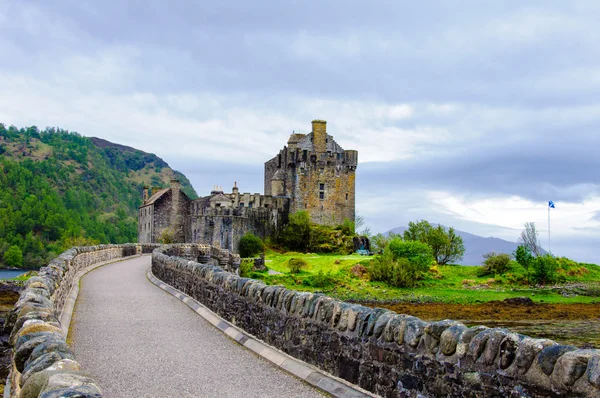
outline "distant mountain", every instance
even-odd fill
[[[36,127],[18,128],[0,123],[0,266],[12,266],[34,268],[44,265],[67,247],[86,244],[135,242],[137,238],[137,208],[142,202],[142,186],[167,187],[172,177],[180,180],[184,191],[190,198],[197,198],[196,193],[184,175],[170,168],[166,162],[155,155],[97,138],[89,138],[57,128],[48,128],[41,130]]]
[[[454,230],[463,240],[465,248],[465,253],[462,260],[457,263],[463,265],[481,265],[484,254],[491,252],[512,254],[519,244],[494,237],[484,237],[475,235],[464,231]],[[386,235],[391,232],[401,235],[408,227],[398,227],[386,232]]]

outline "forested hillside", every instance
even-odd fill
[[[14,266],[28,268],[36,268],[42,266],[70,246],[90,244],[135,242],[137,238],[137,208],[141,203],[141,192],[144,185],[166,187],[172,177],[180,179],[184,191],[192,198],[198,197],[185,176],[169,168],[168,164],[155,155],[95,138],[87,138],[75,133],[53,128],[39,130],[36,126],[25,128],[7,127],[0,122],[0,266]]]

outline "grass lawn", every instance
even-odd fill
[[[436,266],[426,275],[417,288],[397,288],[382,282],[371,282],[366,275],[360,275],[368,266],[372,257],[353,255],[284,253],[268,252],[266,257],[268,269],[281,273],[276,275],[265,272],[251,272],[250,276],[273,285],[282,285],[288,288],[301,291],[322,292],[339,299],[353,301],[394,301],[471,304],[504,299],[514,297],[530,297],[534,302],[553,303],[600,303],[600,266],[579,264],[577,270],[585,266],[585,271],[564,276],[568,283],[567,287],[561,286],[539,288],[507,282],[501,278],[481,277],[477,275],[478,267],[464,266]],[[302,258],[307,264],[299,273],[291,274],[288,263],[291,258]]]

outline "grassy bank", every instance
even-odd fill
[[[552,304],[591,303],[600,303],[600,266],[588,264],[579,264],[563,276],[564,284],[553,286],[539,287],[510,283],[503,277],[478,276],[479,267],[461,266],[436,266],[431,269],[416,288],[399,288],[390,286],[383,282],[370,282],[366,273],[371,258],[357,255],[329,255],[269,252],[266,257],[268,269],[280,273],[275,275],[266,272],[251,272],[251,277],[263,280],[266,284],[282,285],[295,290],[325,293],[333,297],[349,301],[370,302],[374,301],[391,302],[447,303],[470,304],[502,300],[515,297],[530,297],[534,302]],[[306,264],[299,273],[290,273],[289,260],[293,258],[305,260]]]

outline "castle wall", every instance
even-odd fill
[[[154,218],[154,205],[148,205],[138,209],[138,243],[151,243],[153,238]]]

